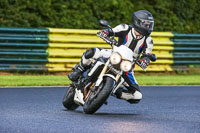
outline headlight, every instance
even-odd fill
[[[121,61],[121,56],[117,53],[113,53],[110,58],[111,63],[114,65],[119,64]]]
[[[120,66],[121,70],[126,72],[130,71],[132,67],[132,63],[129,61],[122,61]]]

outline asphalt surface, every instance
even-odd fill
[[[62,105],[62,99],[67,87],[47,87],[39,88],[41,87],[33,88],[28,87],[22,88],[0,88],[0,133],[67,133],[120,133],[195,133],[200,133],[200,86],[143,86],[141,89],[143,93],[143,99],[138,105],[133,105],[121,100],[110,97],[108,100],[108,105],[104,105],[93,115],[84,114],[82,108],[80,107],[75,111],[67,111]]]

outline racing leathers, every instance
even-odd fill
[[[150,60],[147,55],[151,54],[153,47],[153,41],[151,37],[149,36],[142,36],[141,38],[137,38],[137,37],[132,26],[125,24],[121,24],[112,29],[105,29],[100,32],[106,36],[114,36],[118,37],[118,45],[124,45],[128,47],[133,51],[134,55],[135,58],[139,58],[139,57],[142,52],[142,56],[139,62],[144,68],[144,69],[149,65],[150,61]],[[138,103],[142,98],[142,94],[139,87],[138,83],[136,80],[134,76],[133,68],[131,71],[127,72],[122,75],[125,80],[125,82],[122,87],[121,87],[116,91],[114,95],[118,98],[123,99],[131,103]],[[96,59],[102,56],[106,58],[110,56],[111,55],[111,51],[112,50],[108,49],[93,48],[88,50],[83,54],[81,61],[76,69],[72,73],[68,75],[69,79],[73,81],[77,80],[78,76],[89,67],[91,63],[91,58]]]

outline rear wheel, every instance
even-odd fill
[[[63,101],[62,102],[64,107],[68,109],[69,110],[74,110],[78,108],[80,106],[78,105],[74,102],[75,88],[71,86],[70,86],[66,92],[63,98]]]
[[[95,90],[91,92],[88,97],[83,107],[85,113],[88,114],[92,114],[94,113],[105,103],[109,96],[115,84],[115,80],[110,77],[106,77],[99,86],[98,88],[94,89]]]

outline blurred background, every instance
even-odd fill
[[[159,133],[200,133],[200,44],[200,0],[0,0],[0,109],[0,133],[36,133],[78,132],[97,132],[110,133],[115,132],[124,133],[128,132]],[[99,24],[100,19],[108,20],[113,28],[121,23],[131,24],[131,19],[133,12],[139,10],[149,10],[153,15],[155,20],[154,31],[151,35],[153,39],[154,43],[153,53],[157,54],[157,61],[150,64],[145,72],[138,66],[134,69],[136,78],[141,88],[143,95],[143,100],[137,105],[131,105],[125,101],[121,101],[112,97],[108,101],[108,105],[103,107],[94,115],[85,115],[80,108],[75,111],[67,111],[62,105],[62,99],[71,81],[67,78],[67,74],[72,71],[72,67],[79,62],[84,51],[90,48],[112,48],[95,34],[102,28]]]
[[[98,0],[0,0],[0,75],[10,75],[10,73],[19,74],[34,74],[39,72],[39,74],[54,74],[65,75],[71,72],[71,68],[78,62],[79,62],[83,52],[90,48],[110,48],[110,46],[96,36],[97,31],[102,28],[99,24],[99,19],[104,19],[109,21],[112,27],[116,26],[123,23],[127,24],[131,24],[131,18],[134,11],[141,10],[149,10],[153,15],[155,20],[154,31],[151,35],[154,41],[154,46],[153,53],[157,54],[158,60],[149,66],[145,75],[159,75],[157,79],[161,78],[160,74],[169,75],[199,75],[200,71],[200,1],[198,0],[140,0]],[[143,70],[137,66],[135,70],[139,75],[144,74]],[[199,80],[194,82],[193,84],[200,84]],[[197,79],[196,77],[192,76],[192,79]],[[164,81],[158,81],[158,84]],[[177,83],[168,83],[172,85]]]
[[[60,28],[91,29],[95,29],[99,28],[98,21],[101,19],[105,19],[109,21],[113,26],[117,25],[121,23],[131,24],[131,17],[134,11],[144,9],[150,11],[153,15],[155,19],[155,31],[165,31],[185,33],[200,33],[200,1],[198,0],[158,0],[93,0],[30,0],[0,0],[0,26],[7,27],[49,27]]]

